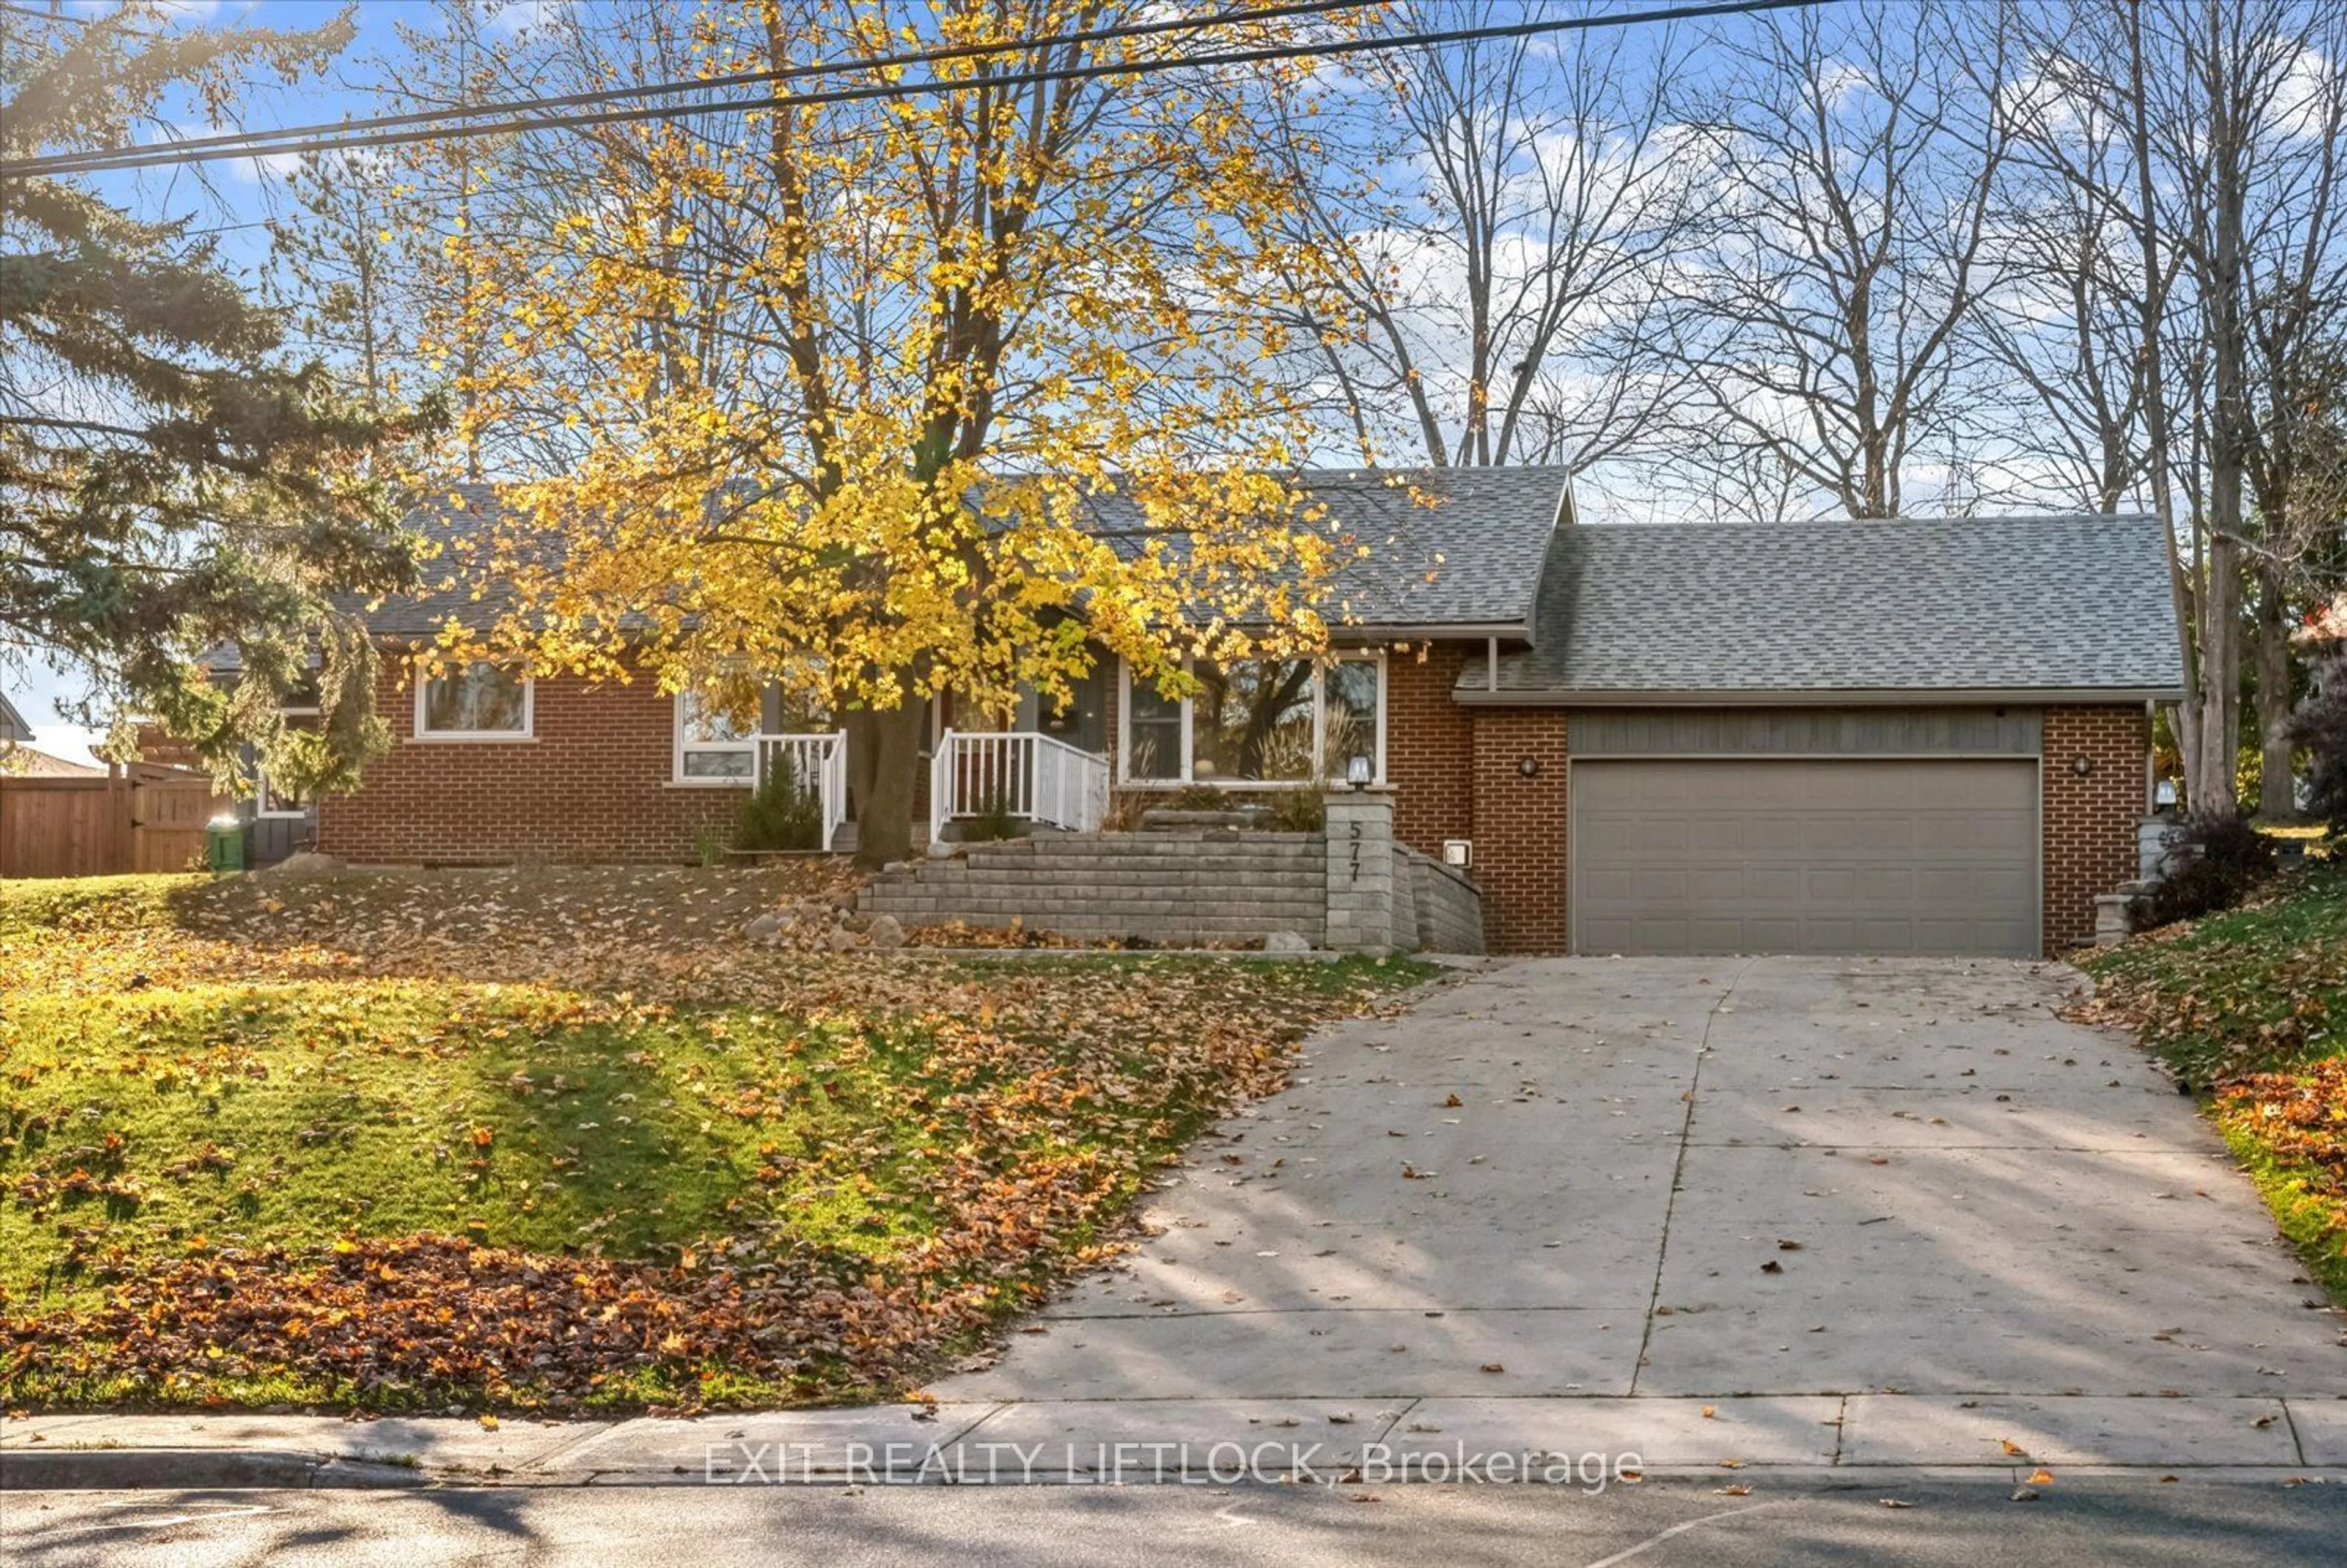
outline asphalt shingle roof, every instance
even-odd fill
[[[1317,514],[1309,524],[1369,548],[1369,557],[1342,559],[1327,584],[1331,622],[1387,630],[1530,627],[1544,556],[1566,502],[1569,469],[1530,466],[1493,468],[1304,470],[1289,479]],[[1137,536],[1141,527],[1135,507],[1112,495],[1090,503],[1102,532]]]
[[[1611,525],[1560,528],[1548,557],[1532,649],[1501,658],[1499,692],[1622,701],[1645,692],[2111,692],[2137,696],[2179,692],[2183,677],[2162,537],[2157,518],[2068,515],[1998,518],[1723,525]],[[1481,661],[1471,661],[1460,683],[1462,696],[1481,691],[1488,680]]]
[[[1292,481],[1325,516],[1314,524],[1370,548],[1370,558],[1345,559],[1329,584],[1330,619],[1378,629],[1526,626],[1532,618],[1543,556],[1565,498],[1568,471],[1553,466],[1492,469],[1308,470]],[[469,580],[448,587],[466,559],[460,542],[485,533],[503,510],[497,486],[482,484],[436,486],[428,501],[411,511],[405,524],[442,549],[422,564],[423,593],[392,596],[368,612],[368,625],[380,637],[428,640],[450,617],[478,626],[508,606],[506,585],[491,579],[476,599]],[[1139,540],[1143,529],[1136,508],[1112,495],[1091,503],[1100,529]]]
[[[479,581],[481,595],[474,596],[475,575],[466,569],[468,559],[462,548],[466,541],[486,539],[494,522],[507,513],[497,484],[462,483],[436,486],[428,500],[411,508],[403,520],[405,528],[422,536],[428,549],[418,569],[419,593],[390,595],[366,611],[367,628],[378,637],[429,641],[450,618],[466,626],[482,627],[510,607],[510,585],[497,577]],[[359,610],[364,602],[354,597],[338,601],[343,609]]]

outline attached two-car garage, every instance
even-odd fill
[[[2137,825],[2148,804],[2151,706],[2182,689],[2166,528],[2155,518],[2059,517],[1766,524],[1574,525],[1556,528],[1522,648],[1467,661],[1451,691],[1476,716],[1475,860],[1502,948],[1600,954],[1851,953],[2043,956],[2094,938],[2097,900],[2136,876]]]
[[[1585,953],[1706,954],[1747,952],[2034,955],[2040,951],[2038,764],[2033,759],[1644,758],[1575,760],[1570,782],[1570,905],[1574,950]]]

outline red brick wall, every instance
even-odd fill
[[[1553,709],[1478,709],[1471,712],[1473,875],[1482,889],[1487,942],[1495,952],[1559,954],[1567,950],[1567,728],[1564,712]],[[1529,757],[1539,764],[1535,776],[1523,776],[1520,764]]]
[[[683,862],[696,856],[695,828],[729,832],[742,789],[672,785],[672,702],[646,679],[622,685],[560,676],[535,682],[533,739],[510,742],[418,742],[414,739],[415,699],[402,661],[386,656],[376,697],[396,739],[390,751],[369,765],[359,791],[320,801],[318,846],[323,853],[358,862]]]
[[[2050,957],[2093,939],[2094,897],[2137,876],[2137,826],[2146,809],[2146,756],[2149,743],[2148,716],[2138,707],[2050,708],[2044,713],[2042,813],[2045,946]],[[2093,769],[2082,777],[2075,770],[2075,758],[2089,758]]]
[[[1443,839],[1472,837],[1476,827],[1475,742],[1472,714],[1452,694],[1460,672],[1471,657],[1480,661],[1484,645],[1452,642],[1417,645],[1387,652],[1385,764],[1387,781],[1395,787],[1395,834],[1402,843],[1440,859]]]

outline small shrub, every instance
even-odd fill
[[[999,789],[989,793],[981,801],[979,811],[960,821],[960,839],[966,843],[999,842],[1020,836],[1023,831],[1022,822],[1011,811],[1007,795]]]
[[[728,846],[724,835],[715,827],[704,825],[694,828],[694,842],[697,865],[705,869],[720,866],[724,860]]]
[[[1154,792],[1127,790],[1114,793],[1101,823],[1102,831],[1114,833],[1136,832],[1140,830],[1143,814],[1159,804],[1160,796]]]
[[[1210,784],[1192,784],[1174,792],[1162,803],[1172,809],[1186,811],[1229,811],[1236,808],[1237,804],[1228,792]]]
[[[1322,832],[1326,826],[1326,799],[1318,789],[1302,788],[1280,793],[1272,798],[1268,811],[1261,825],[1268,832]]]
[[[2157,886],[2153,895],[2153,916],[2156,925],[2188,919],[2235,907],[2278,867],[2274,845],[2243,816],[2204,814],[2188,818],[2174,853],[2187,856]]]
[[[799,783],[785,753],[781,753],[762,782],[741,804],[737,811],[735,842],[739,848],[753,851],[814,851],[829,847],[822,844],[823,812],[819,790]]]

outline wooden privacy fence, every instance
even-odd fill
[[[22,777],[0,774],[0,877],[56,877],[184,870],[202,857],[207,824],[216,802],[208,777],[142,765],[108,776]]]

